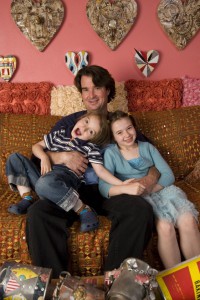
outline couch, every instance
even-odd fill
[[[10,204],[19,201],[19,195],[10,191],[5,174],[5,163],[9,154],[17,151],[29,157],[31,156],[31,145],[42,139],[44,133],[49,131],[56,121],[60,119],[61,115],[52,115],[55,110],[55,100],[53,105],[51,99],[57,91],[52,86],[47,84],[41,85],[41,92],[39,101],[36,94],[39,89],[37,85],[31,85],[31,95],[27,101],[28,86],[21,83],[21,90],[25,96],[21,97],[14,90],[9,95],[9,102],[7,102],[6,97],[1,97],[1,92],[3,89],[0,84],[0,265],[5,261],[12,260],[25,263],[31,263],[31,259],[28,252],[25,234],[26,217],[12,215],[7,212],[7,209]],[[200,106],[198,105],[191,105],[186,107],[178,105],[177,107],[152,110],[131,112],[129,103],[125,106],[123,100],[123,110],[128,110],[134,117],[138,127],[152,142],[160,151],[171,167],[175,175],[176,180],[175,184],[184,190],[190,199],[200,211]],[[103,266],[107,253],[109,238],[110,222],[106,217],[100,216],[100,225],[98,229],[93,232],[83,233],[79,232],[79,222],[75,222],[70,229],[69,248],[71,259],[70,270],[73,275],[90,276],[94,276],[103,274]],[[148,247],[144,254],[144,260],[158,270],[162,270],[163,267],[158,255],[157,248],[157,236],[155,231]],[[120,85],[117,90],[120,94],[119,100],[125,95]],[[14,89],[15,84],[6,84],[7,90]],[[119,108],[120,100],[117,104],[113,104],[113,109]],[[57,97],[56,106],[60,105]],[[4,104],[6,111],[1,110]],[[43,97],[45,98],[45,102],[42,102]]]

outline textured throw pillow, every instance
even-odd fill
[[[200,181],[200,160],[198,160],[194,168],[191,173],[188,174],[185,179],[187,182],[192,183],[199,181]]]
[[[186,76],[182,79],[183,81],[183,106],[191,106],[200,105],[200,78],[191,78],[187,76]]]
[[[0,83],[0,113],[27,114],[46,115],[50,114],[50,109],[51,91],[53,84],[46,82],[41,82],[37,83]]]
[[[85,110],[85,107],[82,101],[81,95],[78,91],[74,85],[72,86],[58,86],[53,88],[51,94],[51,115],[64,116],[78,111]],[[123,111],[128,112],[128,105],[127,101],[126,92],[124,88],[124,83],[122,82],[120,83],[116,82],[116,95],[114,99],[108,104],[108,110],[110,111],[114,111],[117,109],[119,109]]]
[[[130,79],[125,82],[125,88],[127,92],[128,108],[130,112],[141,111],[162,111],[162,110],[178,108],[181,106],[183,85],[181,79],[166,79],[154,81],[146,80],[138,80]]]

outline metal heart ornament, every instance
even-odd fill
[[[83,68],[83,67],[88,65],[89,53],[85,51],[81,51],[77,53],[70,51],[65,54],[65,59],[66,65],[73,74],[76,75],[79,70]]]
[[[200,28],[200,0],[189,0],[185,1],[177,0],[161,0],[159,5],[157,9],[157,13],[159,21],[164,31],[177,48],[180,50],[184,49],[193,37],[196,35]]]
[[[4,57],[2,56],[0,56],[0,76],[3,80],[8,81],[11,79],[15,71],[17,63],[16,57],[11,55],[8,55]]]
[[[64,16],[64,8],[63,3],[59,0],[29,0],[24,1],[18,0],[13,0],[11,4],[11,14],[13,19],[17,26],[26,37],[39,51],[43,51],[53,38],[57,32],[63,20]]]
[[[136,52],[135,57],[135,61],[137,66],[142,73],[145,77],[149,77],[154,70],[159,60],[159,55],[158,51],[154,50],[150,50],[146,52],[144,51],[139,51],[135,49]]]
[[[113,50],[119,45],[129,32],[133,25],[135,21],[137,14],[137,4],[135,0],[100,0],[102,1],[96,0],[89,0],[86,6],[86,13],[89,21],[94,30],[99,36],[107,45],[109,47]]]

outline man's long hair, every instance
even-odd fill
[[[102,67],[94,65],[90,65],[92,66],[86,66],[79,70],[77,74],[74,79],[74,83],[80,93],[82,92],[81,81],[82,76],[86,76],[91,77],[93,82],[96,87],[105,87],[107,91],[108,89],[109,91],[108,99],[108,103],[113,99],[114,99],[116,93],[115,82],[111,75],[107,70]]]

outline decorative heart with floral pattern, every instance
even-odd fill
[[[13,75],[16,68],[17,60],[16,62],[16,57],[11,55],[8,55],[4,57],[2,56],[0,56],[0,76],[3,80],[8,81],[11,79]]]
[[[77,53],[70,51],[65,54],[65,59],[66,65],[73,74],[76,75],[79,70],[85,66],[89,65],[88,64],[89,55],[88,52],[84,51],[81,51]]]
[[[189,0],[185,1],[177,0],[161,0],[159,5],[157,11],[158,18],[163,29],[167,35],[179,50],[181,50],[186,47],[186,46],[195,35],[196,35],[200,28],[200,0]]]
[[[105,0],[101,1],[97,0],[89,0],[86,7],[86,12],[90,23],[94,30],[105,43],[113,50],[119,45],[129,32],[135,21],[137,14],[137,4],[135,0]]]
[[[64,16],[64,8],[63,3],[59,0],[35,0],[29,1],[13,0],[11,4],[11,15],[17,26],[26,37],[39,51],[43,51],[46,46],[50,43],[54,36],[57,32],[63,20]]]
[[[159,60],[159,55],[158,51],[154,50],[150,50],[146,52],[144,51],[139,51],[135,49],[136,52],[135,57],[135,61],[137,66],[140,70],[144,76],[149,77],[154,70]]]

